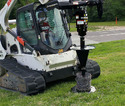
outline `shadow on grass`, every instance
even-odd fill
[[[59,84],[65,83],[66,81],[66,83],[71,82],[75,82],[75,76],[71,77],[70,77],[63,79],[61,79],[56,81],[50,82],[46,84],[46,90],[50,89],[50,88]]]

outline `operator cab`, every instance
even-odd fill
[[[68,50],[70,47],[72,43],[71,41],[70,34],[68,29],[66,17],[64,17],[64,13],[63,11],[56,8],[54,8],[50,10],[48,10],[45,6],[40,4],[41,3],[33,3],[18,9],[17,14],[17,32],[19,36],[20,36],[36,50],[40,51],[41,54],[57,53],[61,50],[64,52]]]

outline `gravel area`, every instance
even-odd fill
[[[97,26],[97,30],[95,31],[99,31],[112,30],[125,30],[125,26]]]

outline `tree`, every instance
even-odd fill
[[[105,0],[103,6],[104,7],[103,10],[103,14],[102,19],[99,19],[97,16],[97,14],[96,7],[92,7],[88,8],[89,20],[90,21],[113,21],[117,18],[116,17],[120,20],[125,20],[125,11],[124,13],[125,9],[124,4],[125,4],[125,0]]]
[[[17,0],[17,2],[12,11],[10,15],[10,19],[15,19],[16,17],[16,13],[17,9],[25,5],[33,2],[37,2],[39,0]],[[6,0],[2,0],[0,3],[0,9],[2,9],[4,5],[5,5],[7,1]]]

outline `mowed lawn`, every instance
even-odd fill
[[[92,80],[92,85],[96,87],[97,91],[94,93],[72,93],[70,90],[76,83],[73,78],[69,78],[64,80],[57,81],[48,85],[46,90],[42,93],[36,95],[30,96],[25,96],[17,92],[13,92],[0,89],[0,106],[120,106],[124,106],[125,104],[125,40],[121,40],[123,41],[116,41],[98,44],[96,45],[96,49],[91,51],[90,52],[89,58],[94,60],[98,62],[101,68],[101,75],[96,79]]]
[[[114,26],[125,26],[125,21],[118,21],[116,25],[116,22],[114,21],[110,22],[89,22],[88,25],[88,30],[91,31],[95,31],[100,29],[100,26],[104,27],[107,26],[113,27]],[[75,32],[73,31],[77,31],[76,27],[76,23],[71,23],[70,26],[70,31]],[[102,31],[102,28],[101,29]]]

